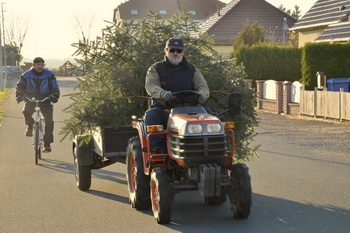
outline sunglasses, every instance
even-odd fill
[[[182,53],[183,50],[179,49],[175,49],[171,48],[173,49],[169,49],[167,50],[171,53],[175,53],[175,51],[178,53]]]

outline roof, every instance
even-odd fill
[[[312,8],[289,30],[300,30],[312,28],[323,27],[327,26],[331,24],[338,23],[346,19],[350,12],[350,0],[318,0]]]
[[[263,26],[266,32],[266,36],[276,40],[282,40],[283,34],[282,26],[284,18],[286,18],[288,26],[289,27],[293,26],[297,20],[295,19],[264,0],[233,0],[220,10],[219,13],[214,14],[200,26],[200,33],[207,33],[215,36],[216,44],[232,44],[232,39],[236,37],[240,31],[242,31],[247,18],[252,23],[256,21]]]
[[[121,19],[141,19],[147,16],[150,10],[155,13],[162,13],[163,18],[170,18],[176,12],[183,9],[186,11],[192,11],[196,13],[192,15],[193,19],[197,19],[204,20],[217,11],[217,6],[221,7],[227,4],[216,0],[130,0],[121,4],[114,10],[115,14],[119,12]],[[134,15],[130,12],[133,11]]]
[[[350,22],[344,22],[336,24],[330,25],[329,25],[327,29],[316,39],[316,42],[323,42],[342,41],[349,41],[350,39]]]

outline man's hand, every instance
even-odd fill
[[[207,100],[203,94],[202,93],[198,93],[200,94],[198,98],[198,101],[200,105],[203,105],[206,101]]]
[[[165,100],[167,102],[174,99],[174,96],[173,96],[171,91],[164,91],[162,92],[161,93],[161,98]]]
[[[22,95],[18,95],[16,98],[17,103],[19,103],[23,101],[23,96]]]
[[[57,103],[58,102],[58,98],[51,94],[50,93],[49,98],[52,103]]]

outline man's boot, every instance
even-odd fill
[[[44,146],[43,152],[45,153],[47,153],[51,152],[51,148],[50,143],[46,143],[45,141]]]

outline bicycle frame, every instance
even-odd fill
[[[31,99],[27,97],[26,98],[27,101],[35,103],[35,112],[33,113],[34,117],[33,132],[32,144],[34,145],[35,155],[35,164],[38,164],[38,159],[41,159],[41,152],[43,148],[44,136],[45,130],[44,132],[45,126],[45,119],[40,112],[40,110],[39,103],[43,102],[49,99],[49,97],[47,97],[41,100],[36,100],[34,97]]]

